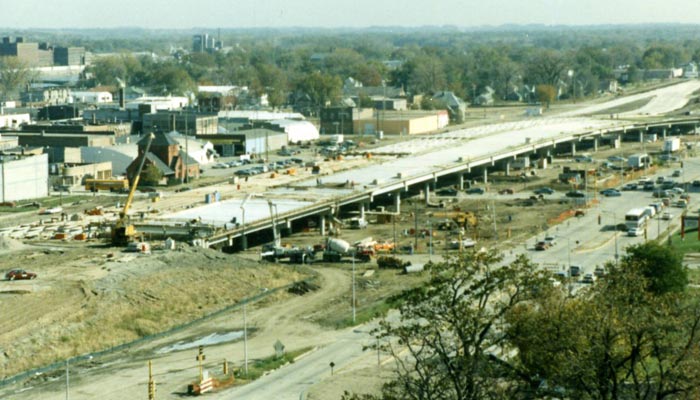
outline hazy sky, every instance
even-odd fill
[[[700,23],[700,1],[686,0],[391,0],[186,0],[0,0],[0,28],[14,28],[113,27],[132,26],[156,28],[226,27],[345,27],[451,25],[463,27],[510,24],[578,25],[646,23]]]

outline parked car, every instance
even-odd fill
[[[673,216],[670,212],[667,211],[663,213],[662,218],[664,220],[671,220]]]
[[[692,186],[695,187],[700,187],[700,180],[696,180],[692,181]]]
[[[553,194],[554,192],[554,190],[548,187],[540,187],[542,188],[535,189],[533,192],[536,194]]]
[[[549,236],[545,236],[544,241],[551,247],[555,245],[556,245],[556,237],[551,235],[547,235]]]
[[[17,280],[31,280],[36,278],[37,274],[32,272],[26,271],[22,269],[14,269],[9,271],[5,275],[5,279],[10,281]]]
[[[606,271],[604,267],[599,266],[595,268],[594,272],[594,276],[599,277],[601,277],[606,275]]]
[[[466,190],[466,193],[469,194],[484,194],[485,192],[486,191],[482,188],[480,187],[474,187],[476,188],[471,188]]]
[[[595,281],[596,277],[595,275],[590,273],[586,273],[583,277],[581,281],[582,283],[587,284],[593,284]]]
[[[510,194],[514,194],[514,193],[513,189],[510,188],[506,188],[501,190],[498,192],[500,195]]]
[[[586,196],[584,192],[578,190],[574,190],[566,193],[566,197],[577,198],[585,198],[585,196]]]
[[[636,190],[638,187],[639,186],[635,183],[627,183],[629,184],[625,184],[622,188],[622,190]]]
[[[571,265],[569,269],[569,274],[571,277],[575,277],[580,276],[582,270],[581,266],[575,265]]]
[[[543,251],[548,249],[550,247],[548,243],[545,241],[540,241],[535,244],[535,250],[539,251]]]
[[[607,197],[616,197],[621,196],[621,192],[619,190],[613,189],[607,189],[602,191],[601,190],[601,194]]]
[[[672,177],[681,177],[682,173],[682,170],[676,170],[672,173]]]
[[[576,156],[574,159],[575,162],[583,163],[586,162],[591,162],[594,160],[589,156]]]
[[[621,156],[612,156],[608,157],[608,160],[612,162],[625,162],[626,160],[626,158]]]

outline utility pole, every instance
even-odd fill
[[[352,319],[354,325],[356,322],[356,289],[355,260],[355,256],[353,253],[352,260]]]
[[[243,304],[243,311],[244,333],[244,370],[246,378],[248,377],[248,359],[247,338],[247,319],[246,306],[247,302]]]
[[[414,250],[415,252],[418,248],[418,218],[417,207],[418,201],[414,201]]]
[[[189,176],[188,160],[189,156],[188,145],[188,115],[189,111],[188,109],[185,115],[185,128],[186,148],[185,152],[186,154],[184,159],[185,163],[185,182],[188,183],[189,181]],[[196,121],[195,123],[195,128],[196,126]]]
[[[66,359],[66,371],[65,380],[66,378],[65,399],[68,400],[69,400],[69,359]]]

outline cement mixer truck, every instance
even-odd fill
[[[325,248],[323,254],[323,262],[339,262],[347,258],[352,259],[353,257],[357,260],[363,262],[369,262],[375,254],[374,247],[369,242],[361,241],[352,245],[345,240],[334,238],[329,238],[326,242]]]

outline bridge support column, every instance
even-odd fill
[[[665,140],[667,136],[667,128],[663,128],[662,133],[662,138]]]
[[[458,176],[458,187],[460,191],[464,190],[464,175],[460,173]]]
[[[325,236],[326,234],[326,217],[324,214],[320,214],[322,215],[319,215],[319,232],[321,236]]]
[[[227,246],[231,247],[232,245],[233,247],[233,241],[234,243],[233,237],[229,235],[227,238]]]
[[[576,155],[576,144],[577,143],[573,142],[571,144],[571,153],[572,157]]]
[[[246,249],[247,251],[248,245],[247,237],[244,231],[241,235],[241,248],[244,252]]]
[[[639,132],[639,142],[642,143],[644,142],[644,133],[641,129]]]
[[[401,198],[400,191],[398,191],[394,193],[394,201],[395,211],[396,213],[400,213],[401,207]]]
[[[505,165],[505,176],[509,176],[510,174],[511,162],[509,161],[507,161]]]
[[[424,195],[425,201],[427,204],[430,200],[430,182],[425,182],[424,189]]]
[[[489,169],[485,168],[483,170],[483,183],[486,184],[488,183],[488,170]]]
[[[594,152],[597,152],[598,150],[599,140],[598,138],[594,138],[593,145],[594,143]]]
[[[365,217],[365,204],[364,202],[360,202],[359,205],[359,217],[360,219],[364,219]]]

